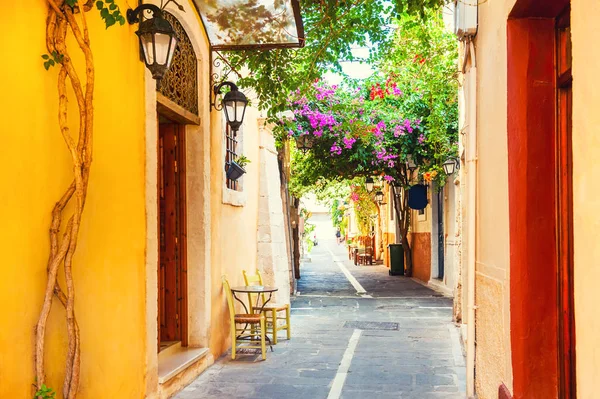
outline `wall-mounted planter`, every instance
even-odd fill
[[[246,173],[245,169],[239,165],[234,161],[230,161],[229,166],[226,171],[226,177],[230,180],[235,181],[239,179],[242,175]]]

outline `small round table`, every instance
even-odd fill
[[[262,313],[266,304],[272,299],[272,293],[278,291],[279,288],[267,286],[254,285],[250,286],[244,286],[232,287],[231,289],[233,296],[237,301],[241,303],[245,310],[247,314],[251,314],[252,310],[249,311],[244,302],[237,297],[236,294],[237,293],[257,294],[257,306],[261,295],[258,294],[263,294],[268,293],[269,295],[268,300],[264,301],[258,313]]]
[[[264,301],[257,314],[261,314],[264,310],[265,305],[272,299],[272,293],[278,291],[279,288],[267,286],[253,285],[251,286],[240,286],[231,288],[232,294],[235,299],[242,304],[247,314],[252,314],[252,309],[249,311],[245,303],[236,296],[236,292],[237,293],[257,294],[257,305],[262,294],[268,293],[269,295],[268,299]],[[270,338],[265,334],[267,340],[272,351],[273,351]],[[248,325],[246,324],[244,331],[246,330]],[[256,305],[255,309],[259,307],[257,306]]]

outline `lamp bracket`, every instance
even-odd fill
[[[161,9],[157,6],[153,4],[140,4],[137,8],[133,9],[128,9],[126,13],[127,20],[129,24],[134,24],[140,22],[140,18],[144,11],[151,11],[154,17],[163,17],[163,13]]]
[[[215,109],[215,110],[219,111],[223,109],[223,105],[218,103],[217,103],[216,99],[219,94],[220,94],[223,87],[227,86],[232,90],[238,90],[238,88],[234,83],[227,81],[225,81],[218,84],[213,87],[213,102],[211,102],[211,107],[212,105]]]
[[[210,66],[210,84],[213,89],[209,94],[210,96],[209,101],[211,107],[218,111],[222,110],[222,105],[217,102],[217,97],[220,91],[216,91],[216,87],[221,88],[223,84],[231,73],[236,74],[238,78],[242,78],[241,74],[235,70],[229,61],[217,50],[211,49],[210,52],[209,68]]]

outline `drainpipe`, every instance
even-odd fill
[[[467,168],[467,203],[468,207],[467,232],[467,317],[468,322],[467,329],[467,397],[471,398],[475,396],[475,292],[476,254],[476,247],[477,181],[477,68],[475,50],[472,38],[469,38],[465,44],[465,58],[470,54],[471,63],[469,68],[468,113],[468,143],[466,156]]]

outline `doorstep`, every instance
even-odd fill
[[[209,352],[208,348],[197,348],[181,347],[180,344],[171,346],[166,350],[159,353],[158,366],[158,381],[160,385],[165,383],[185,370],[190,366],[206,356]]]

